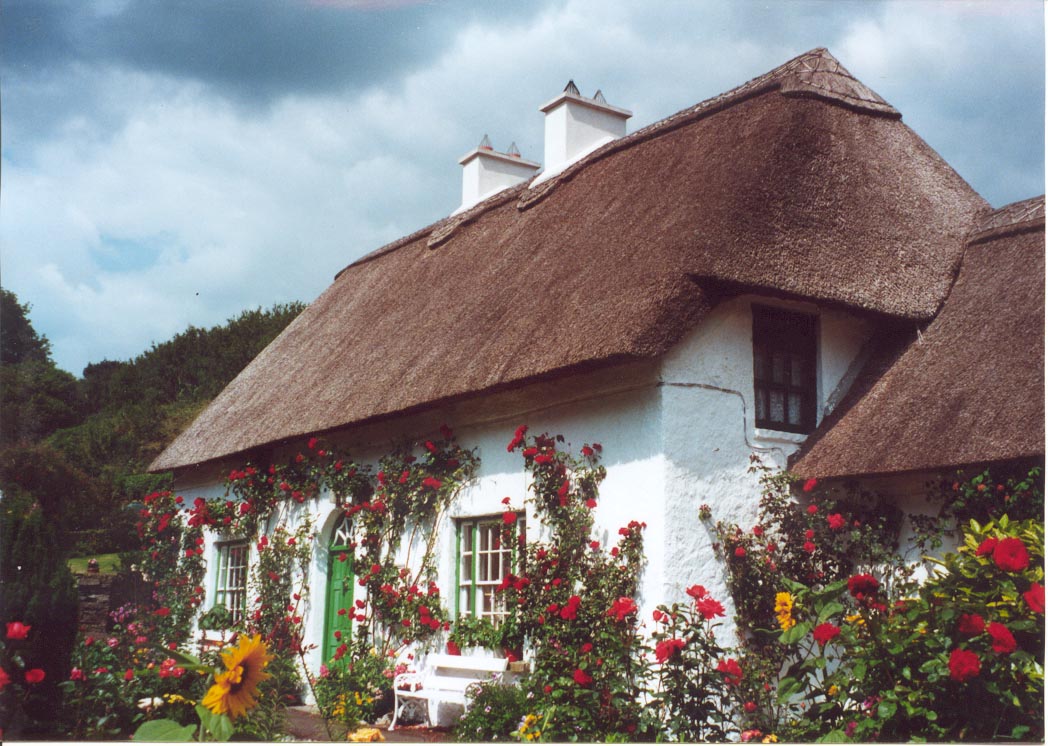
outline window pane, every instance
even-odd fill
[[[754,353],[754,373],[756,381],[761,381],[765,379],[766,375],[765,369],[767,364],[765,352],[761,349],[756,349]]]
[[[794,386],[802,386],[804,382],[804,361],[802,356],[796,354],[790,355],[791,363],[791,384]]]
[[[801,402],[801,396],[795,393],[791,393],[788,398],[789,408],[789,423],[792,425],[802,425]]]
[[[772,352],[772,381],[775,383],[783,383],[785,374],[785,355],[780,352]]]
[[[759,421],[767,419],[768,415],[767,398],[767,391],[759,387],[756,391],[756,419]]]
[[[770,420],[776,422],[785,422],[784,411],[784,395],[782,391],[770,391]]]

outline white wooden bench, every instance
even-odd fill
[[[438,710],[441,703],[453,704],[468,708],[468,688],[475,683],[501,680],[507,668],[508,660],[504,658],[485,658],[469,656],[457,656],[433,653],[426,656],[421,671],[397,675],[394,679],[394,715],[388,730],[393,730],[404,708],[412,701],[427,701],[427,725],[438,725]]]

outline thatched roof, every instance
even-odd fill
[[[325,431],[593,366],[662,355],[702,318],[712,302],[709,286],[743,286],[909,319],[929,319],[940,305],[955,274],[966,235],[986,203],[874,93],[856,80],[825,50],[816,49],[740,87],[606,145],[534,189],[520,185],[376,251],[346,268],[317,300],[239,375],[199,418],[151,466],[156,470],[187,466],[314,432]]]
[[[848,397],[808,440],[792,469],[804,477],[836,477],[944,469],[988,462],[1044,457],[1045,202],[1043,196],[1010,205],[989,214],[972,235],[957,281],[939,314],[921,335],[902,346],[901,354],[892,350],[899,340],[887,340],[883,350],[876,355]]]

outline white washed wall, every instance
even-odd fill
[[[745,297],[722,303],[662,361],[632,364],[526,387],[347,432],[337,444],[358,461],[373,462],[401,437],[435,437],[441,424],[451,425],[463,447],[476,448],[481,461],[477,476],[452,507],[450,515],[438,528],[438,581],[446,608],[454,610],[455,556],[455,518],[501,514],[503,497],[510,496],[514,509],[523,506],[528,484],[520,453],[508,454],[505,447],[518,424],[527,424],[531,433],[563,434],[576,452],[586,442],[601,442],[608,474],[595,516],[598,537],[606,547],[616,543],[618,528],[633,520],[644,521],[647,564],[639,594],[644,620],[659,603],[685,600],[685,589],[696,582],[705,585],[732,612],[723,569],[712,547],[713,539],[697,516],[700,504],[710,504],[715,518],[749,525],[756,521],[759,491],[756,478],[747,474],[750,453],[759,452],[767,463],[782,466],[802,437],[755,430],[753,416],[753,394],[751,301],[820,314],[820,359],[818,393],[821,404],[832,398],[840,382],[848,379],[870,330],[868,323],[848,314],[763,298]],[[315,672],[321,663],[320,643],[323,632],[327,541],[339,514],[330,500],[321,498],[303,507],[312,513],[319,532],[310,578],[310,604],[305,613],[307,643],[318,644],[308,660]],[[198,495],[218,496],[223,489],[213,485],[230,467],[183,475],[178,488],[189,500]],[[538,521],[528,514],[528,538],[537,536]],[[730,625],[722,626],[722,643],[734,643]],[[213,538],[209,537],[206,557],[213,558]]]

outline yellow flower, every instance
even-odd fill
[[[366,727],[362,727],[353,732],[348,735],[347,740],[353,742],[374,742],[385,741],[381,733],[377,728]]]
[[[845,617],[845,621],[850,624],[861,625],[865,624],[865,620],[863,618],[861,614],[854,614]]]
[[[828,694],[831,696],[836,696],[839,692],[839,688],[835,685],[831,685],[828,690]]]
[[[762,743],[777,743],[779,738],[774,734],[769,734],[762,739]]]
[[[215,683],[208,691],[201,703],[215,714],[229,714],[231,718],[235,719],[243,715],[257,704],[258,684],[271,676],[263,671],[273,657],[269,654],[259,635],[248,637],[241,635],[237,647],[222,656],[226,671],[215,674]]]
[[[191,706],[195,706],[196,702],[193,700],[188,699],[181,695],[174,693],[164,694],[163,697],[169,704],[186,704]]]
[[[778,592],[776,596],[774,610],[780,626],[783,631],[786,631],[798,624],[792,615],[792,611],[794,602],[791,594],[787,592]]]

